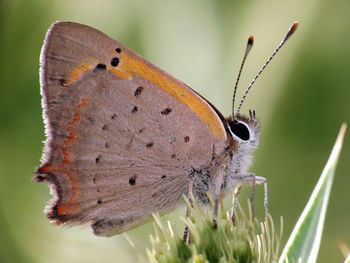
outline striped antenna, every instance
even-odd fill
[[[299,22],[294,22],[290,29],[288,31],[285,37],[278,46],[273,53],[259,71],[254,78],[248,87],[242,98],[242,99],[237,109],[237,113],[235,114],[239,114],[241,107],[248,93],[251,88],[262,72],[276,54],[285,43],[295,31],[297,29],[298,23]]]
[[[235,85],[234,90],[232,104],[232,115],[234,118],[234,105],[236,94],[237,89],[241,74],[245,61],[253,45],[254,40],[253,37],[254,36],[249,36],[245,52],[240,68]]]

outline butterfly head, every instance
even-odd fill
[[[228,123],[228,129],[232,137],[237,143],[240,148],[244,148],[249,151],[254,150],[258,145],[260,132],[260,128],[258,120],[256,118],[256,114],[254,110],[253,111],[249,110],[249,117],[243,116],[245,115],[236,114],[233,119],[229,119],[227,125]]]

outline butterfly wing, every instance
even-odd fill
[[[149,219],[152,213],[156,211],[163,213],[173,208],[181,199],[182,194],[187,192],[189,175],[195,170],[199,170],[209,165],[214,154],[223,150],[222,146],[226,140],[226,132],[220,119],[207,102],[186,86],[113,39],[90,27],[70,22],[58,22],[51,27],[47,35],[41,56],[41,78],[44,114],[47,138],[41,165],[38,169],[36,180],[49,182],[54,196],[46,210],[47,216],[56,223],[91,223],[96,235],[110,235],[123,232]]]

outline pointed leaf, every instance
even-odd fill
[[[311,263],[316,261],[320,244],[330,192],[337,162],[342,146],[344,136],[346,129],[346,124],[343,124],[339,132],[337,139],[327,163],[313,192],[308,202],[296,224],[280,258],[279,263],[290,262],[306,262]]]

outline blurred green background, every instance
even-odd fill
[[[287,1],[267,0],[263,1],[155,0],[144,1],[116,0],[93,1],[89,0],[0,0],[0,78],[1,82],[0,105],[0,195],[0,262],[142,262],[146,259],[144,251],[154,227],[149,223],[128,233],[138,247],[136,251],[120,236],[109,238],[94,237],[89,227],[53,227],[43,215],[43,209],[50,196],[46,185],[31,183],[32,173],[39,164],[44,138],[39,81],[39,57],[45,34],[51,24],[58,20],[84,23],[99,29],[125,44],[198,91],[220,109],[226,116],[230,114],[232,90],[248,36],[254,34],[255,44],[247,61],[240,85],[238,99],[255,74],[283,37],[293,21],[298,20],[300,24],[296,33],[278,55],[256,83],[244,105],[242,112],[254,107],[262,124],[261,144],[255,155],[255,164],[250,170],[269,180],[269,205],[271,213],[277,222],[282,215],[285,223],[284,244],[304,206],[326,162],[342,121],[350,122],[350,88],[348,82],[350,74],[350,2],[346,0],[306,0]],[[338,246],[340,239],[350,245],[350,173],[350,141],[347,134],[332,190],[318,262],[343,262],[344,258]],[[257,216],[263,219],[263,187],[257,187],[255,203]],[[166,217],[174,222],[179,234],[184,224],[176,218],[186,211],[183,207]],[[241,200],[245,203],[244,196],[250,189],[246,189]]]

